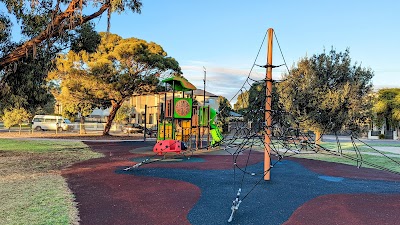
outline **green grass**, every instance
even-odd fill
[[[372,146],[387,147],[400,147],[400,146],[399,142],[395,143],[371,143],[373,144],[367,143],[368,144]]]
[[[378,152],[373,148],[376,147],[400,147],[400,146],[396,145],[380,144],[374,144],[372,145],[368,144],[369,146],[366,145],[362,143],[357,143],[356,145],[358,149],[361,153],[371,153]],[[321,146],[330,150],[338,151],[338,148],[337,143],[329,142],[331,143],[322,143],[320,144]],[[347,142],[345,143],[341,143],[341,149],[343,150],[350,151],[354,151],[354,147],[352,143],[351,142]],[[391,152],[379,151],[385,154],[392,154]]]
[[[382,155],[373,155],[380,153],[361,143],[356,145],[361,153],[362,158],[358,158],[362,162],[361,166],[369,168],[376,168],[377,167],[366,164],[371,163],[387,170],[391,170],[400,173],[400,155],[391,152],[379,151],[385,154],[391,154],[389,158]],[[328,153],[324,151],[320,151],[319,153],[306,154],[301,154],[295,155],[295,157],[312,159],[317,160],[340,163],[357,166],[357,161],[344,157],[347,156],[357,160],[357,156],[354,150],[352,143],[342,143],[341,145],[343,152],[343,156],[336,156]],[[336,143],[321,143],[321,146],[333,151],[337,151],[337,147]],[[376,147],[378,146],[385,147],[400,147],[399,145],[393,144],[368,144],[372,147]],[[393,157],[393,155],[398,155],[398,157]]]
[[[84,149],[88,149],[88,147],[82,143],[78,141],[74,141],[46,140],[18,140],[18,141],[10,139],[2,139],[0,142],[0,150],[7,151],[33,152],[35,153],[44,152],[66,151],[76,151]]]
[[[56,140],[48,141],[37,141],[33,140],[25,141],[18,140],[0,139],[0,197],[1,201],[0,208],[0,224],[8,225],[15,224],[78,224],[78,213],[74,201],[74,197],[69,189],[65,180],[60,174],[61,169],[76,162],[82,161],[87,159],[101,157],[102,155],[91,151],[87,146],[80,142],[76,141],[60,141]]]
[[[377,147],[400,147],[400,144],[396,143],[366,143],[372,147],[370,147],[362,143],[358,142],[357,146],[362,156],[362,162],[361,167],[376,168],[376,167],[368,165],[367,166],[368,162],[383,168],[380,169],[390,170],[395,172],[400,173],[400,154],[396,154],[388,151],[378,151],[389,155],[391,159],[390,159],[382,155],[372,155],[375,154],[380,154],[372,148]],[[304,158],[339,163],[357,166],[357,161],[340,156],[336,156],[323,151],[318,152],[320,153],[295,154],[291,156],[295,157]],[[343,150],[343,154],[357,160],[357,156],[354,150],[354,145],[350,142],[341,142],[341,149]],[[336,142],[322,142],[321,146],[329,150],[337,152],[338,150]],[[279,148],[284,149],[284,147],[280,145],[280,142],[274,140],[271,142],[277,146],[274,146]],[[257,146],[253,146],[252,150],[264,151],[263,147]],[[244,140],[235,140],[239,143]],[[394,157],[395,154],[398,157]]]
[[[73,196],[66,185],[65,181],[60,175],[52,174],[22,177],[1,182],[0,197],[2,199],[2,203],[0,207],[0,219],[3,224],[60,224],[77,224],[78,219],[78,214],[77,210],[74,206],[73,200]]]

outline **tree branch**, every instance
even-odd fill
[[[0,70],[2,70],[8,65],[20,59],[26,55],[26,53],[45,40],[52,37],[57,37],[66,30],[70,30],[86,22],[99,16],[107,10],[111,6],[109,1],[102,5],[98,11],[92,14],[74,22],[70,23],[65,22],[68,18],[72,17],[74,13],[76,8],[79,7],[80,0],[72,0],[67,9],[63,12],[54,17],[54,18],[47,26],[45,30],[44,30],[35,37],[14,49],[14,50],[0,59]],[[59,6],[57,3],[56,11]]]

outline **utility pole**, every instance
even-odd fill
[[[203,114],[202,119],[204,121],[200,121],[200,124],[202,124],[200,136],[200,148],[204,147],[203,146],[203,136],[205,132],[205,128],[204,130],[205,125],[204,123],[205,119],[205,115],[206,111],[205,112],[206,97],[205,99],[206,91],[206,69],[203,65],[204,76],[203,81],[204,86],[203,87],[203,99],[202,116]]]
[[[273,29],[269,27],[268,32],[268,45],[267,58],[267,62],[266,69],[267,67],[266,80],[266,92],[265,115],[265,126],[266,131],[264,139],[265,139],[264,162],[264,180],[270,180],[270,176],[271,162],[270,158],[271,148],[271,133],[272,117],[271,109],[272,103],[272,55],[273,33]]]
[[[206,69],[203,65],[204,77],[203,81],[204,85],[204,89],[203,92],[204,90],[203,95],[203,106],[205,106],[205,101],[206,87]]]

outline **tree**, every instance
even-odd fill
[[[56,53],[66,46],[60,45],[52,44],[54,45],[42,46],[36,48],[36,53],[27,53],[26,57],[18,61],[14,62],[15,67],[9,71],[3,71],[3,77],[0,72],[0,100],[2,103],[0,106],[0,112],[5,108],[21,107],[26,109],[33,114],[37,111],[45,111],[52,114],[54,110],[49,111],[48,105],[54,102],[54,98],[50,91],[50,87],[45,79],[48,73],[54,66],[53,60],[56,58]],[[85,24],[76,31],[76,39],[71,38],[72,44],[77,43],[85,43],[83,49],[93,48],[93,46],[98,44],[100,37],[97,33],[93,33],[94,28],[92,24]],[[85,41],[81,41],[81,39],[85,39]],[[78,50],[78,46],[74,49]]]
[[[128,121],[129,122],[128,120],[133,110],[133,108],[129,106],[130,105],[126,102],[124,103],[123,103],[121,107],[117,112],[115,117],[114,120],[117,123],[123,123]]]
[[[292,68],[289,74],[284,75],[284,80],[278,87],[280,102],[288,113],[289,112],[301,125],[312,130],[316,133],[316,140],[319,140],[321,132],[336,132],[345,127],[348,129],[355,131],[370,117],[370,104],[367,99],[372,87],[371,82],[374,73],[369,69],[366,69],[357,64],[351,65],[351,60],[348,48],[344,53],[339,53],[332,49],[329,53],[323,53],[309,58],[305,57],[298,62],[297,67]]]
[[[399,124],[400,120],[400,88],[386,88],[378,91],[375,98],[375,102],[373,107],[373,111],[376,115],[375,122],[381,127],[385,123],[386,130],[389,130],[390,127],[394,127],[397,128]]]
[[[228,130],[229,121],[230,113],[232,110],[230,102],[224,97],[223,96],[219,96],[218,99],[219,105],[218,112],[218,121],[221,123],[223,132],[227,132]]]
[[[263,81],[258,81],[253,83],[248,91],[243,92],[239,95],[237,103],[235,105],[235,109],[243,115],[245,120],[250,121],[255,125],[256,124],[261,125],[265,120],[265,115],[266,93],[266,84],[265,80],[261,80]],[[276,85],[274,82],[272,92],[272,102],[273,116],[274,120],[278,120],[279,116],[276,112],[281,111],[278,103],[279,101],[279,96],[276,89]],[[260,128],[263,126],[258,126],[256,127]]]
[[[53,89],[53,93],[58,103],[62,105],[62,116],[72,119],[79,115],[80,119],[80,133],[82,134],[86,133],[84,124],[85,122],[85,118],[91,114],[95,108],[102,106],[90,92],[91,80],[86,71],[75,69],[73,60],[67,60],[70,58],[74,59],[75,54],[72,50],[66,55],[61,55],[57,63],[58,70],[54,70],[48,74],[49,81],[62,79],[60,87]]]
[[[8,48],[2,50],[0,58],[0,71],[5,69],[7,70],[13,67],[12,63],[24,58],[26,54],[31,52],[35,53],[35,49],[43,44],[50,45],[64,38],[68,32],[100,16],[107,11],[108,21],[108,29],[109,31],[111,12],[121,13],[127,9],[140,13],[142,4],[140,0],[119,0],[94,1],[69,0],[63,1],[41,0],[37,1],[25,0],[20,1],[10,0],[1,0],[1,2],[7,6],[8,12],[0,15],[0,39],[9,41]],[[11,29],[13,25],[10,18],[15,17],[22,29],[21,33],[28,38],[26,41],[15,44],[10,43]],[[84,10],[89,7],[94,11],[87,15],[83,14]]]
[[[234,109],[237,111],[239,111],[248,107],[249,105],[249,101],[248,103],[249,97],[249,92],[247,91],[240,93],[238,96],[236,103],[234,105]]]
[[[84,98],[89,99],[94,103],[104,108],[111,106],[111,110],[103,134],[108,135],[113,121],[119,108],[120,108],[126,99],[134,94],[143,94],[155,92],[160,76],[167,76],[171,74],[181,74],[181,70],[177,61],[171,57],[167,57],[167,53],[158,44],[134,38],[123,39],[118,35],[107,33],[100,33],[102,40],[95,53],[87,53],[83,51],[77,53],[70,51],[67,55],[63,55],[58,58],[57,69],[52,74],[57,76],[61,81],[61,87],[63,83],[71,74],[79,74],[87,82],[81,82],[84,91],[78,91]]]
[[[16,108],[9,110],[5,110],[4,113],[3,118],[2,118],[4,122],[4,126],[9,129],[13,126],[18,125],[19,125],[19,134],[21,134],[22,123],[25,121],[29,121],[29,119],[31,116],[25,109],[21,108]]]
[[[10,108],[24,108],[33,113],[39,108],[44,108],[48,101],[52,101],[52,96],[47,87],[45,80],[47,74],[45,68],[49,68],[49,63],[42,59],[46,58],[46,53],[40,51],[37,53],[36,62],[31,55],[27,58],[33,62],[29,63],[20,62],[13,73],[13,76],[8,76],[3,79],[3,85],[0,89],[0,111]]]
[[[29,111],[34,112],[38,107],[43,108],[44,102],[48,102],[51,97],[50,93],[46,89],[44,79],[45,74],[52,69],[52,61],[57,53],[71,46],[72,50],[78,51],[82,49],[89,51],[95,49],[99,38],[93,32],[93,25],[88,25],[91,20],[100,16],[107,11],[108,23],[108,31],[110,26],[110,17],[113,12],[119,13],[128,10],[140,13],[142,5],[141,0],[122,0],[118,1],[114,0],[97,1],[67,0],[63,1],[41,0],[36,1],[26,0],[17,1],[13,0],[0,0],[0,4],[4,4],[8,9],[0,12],[0,103],[0,114],[4,108],[16,107],[20,107],[21,103],[13,104],[13,99],[17,99],[17,102],[23,102],[22,107],[29,107]],[[21,33],[20,37],[11,35],[21,28]],[[38,95],[32,96],[27,96],[23,93],[38,93]],[[83,14],[83,12],[92,12],[89,14]],[[28,73],[22,73],[19,71],[28,71]],[[26,80],[28,82],[17,82]]]

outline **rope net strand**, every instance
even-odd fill
[[[251,95],[250,90],[256,90],[257,95],[245,98],[241,98],[242,104],[242,114],[246,122],[239,121],[232,124],[229,134],[225,135],[221,145],[223,149],[232,155],[233,163],[234,185],[233,190],[236,194],[231,207],[231,214],[227,222],[232,222],[234,214],[239,208],[239,206],[243,201],[263,180],[264,176],[281,161],[286,158],[302,154],[317,154],[335,156],[352,161],[359,168],[363,165],[400,175],[400,172],[389,168],[366,160],[363,154],[373,154],[385,157],[395,165],[400,166],[399,161],[376,149],[361,140],[352,132],[346,133],[350,138],[351,146],[344,151],[342,147],[345,143],[341,142],[337,134],[335,132],[335,142],[329,148],[319,144],[319,140],[315,140],[315,135],[311,132],[303,124],[305,118],[301,121],[293,114],[285,111],[282,102],[289,100],[281,97],[278,99],[272,98],[271,109],[271,113],[272,123],[270,127],[266,127],[265,119],[266,89],[266,79],[258,80],[252,77],[253,70],[259,56],[260,50],[259,50],[247,78],[241,88],[231,100],[236,97],[247,95]],[[270,156],[271,168],[267,171],[250,171],[249,166],[252,157],[258,157],[264,152],[266,145],[264,138],[268,128],[271,130]],[[278,87],[295,96],[299,94],[299,89],[288,86],[284,81],[273,80],[273,89]],[[247,176],[258,176],[259,178],[255,183],[245,188],[245,181]],[[282,57],[288,73],[291,74],[285,60],[277,38],[275,34]],[[265,35],[260,48],[261,49],[265,41],[266,35]],[[264,67],[270,66],[276,67],[271,65],[261,66]],[[321,137],[326,132],[322,131]],[[328,124],[325,127],[333,127]],[[273,90],[269,90],[271,94]],[[259,153],[255,156],[254,153]]]

